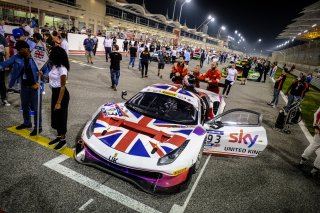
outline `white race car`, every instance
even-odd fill
[[[152,193],[175,193],[187,188],[192,176],[199,168],[203,151],[209,153],[254,157],[264,150],[267,144],[266,132],[261,125],[261,114],[246,110],[233,110],[223,113],[225,103],[222,97],[214,93],[200,89],[186,90],[179,85],[157,84],[145,88],[130,99],[124,103],[109,103],[101,106],[86,125],[83,131],[81,139],[77,142],[75,156],[76,161],[83,164],[93,165],[135,184],[145,191]]]

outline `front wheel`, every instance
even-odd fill
[[[85,161],[85,155],[84,142],[81,140],[77,141],[76,143],[74,155],[74,158],[77,162],[81,164],[82,163]]]
[[[193,174],[197,173],[200,167],[203,154],[203,150],[201,149],[197,157],[197,159],[194,165]]]

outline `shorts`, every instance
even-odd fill
[[[158,64],[158,69],[164,69],[165,64],[159,63]]]
[[[87,51],[86,49],[85,54],[85,56],[88,57],[93,57],[94,53],[93,55],[93,51]]]

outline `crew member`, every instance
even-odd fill
[[[183,79],[187,74],[188,76],[188,70],[186,65],[185,65],[183,57],[179,57],[179,58],[175,64],[174,64],[172,68],[172,72],[170,76],[170,77],[175,84],[182,84]]]
[[[219,86],[220,79],[222,78],[222,74],[221,73],[218,69],[218,63],[216,62],[212,62],[211,67],[205,74],[199,76],[198,78],[200,81],[204,81],[208,83],[207,90],[215,93],[219,94],[220,89]]]

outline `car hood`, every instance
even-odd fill
[[[123,103],[118,104],[113,103],[104,105],[94,124],[94,136],[102,143],[118,151],[137,156],[153,158],[160,158],[181,146],[183,144],[188,140],[199,140],[199,136],[204,136],[206,133],[205,129],[201,126],[193,125],[186,125],[176,124],[148,117],[140,114],[125,107]],[[204,141],[199,141],[197,142],[201,143]]]

